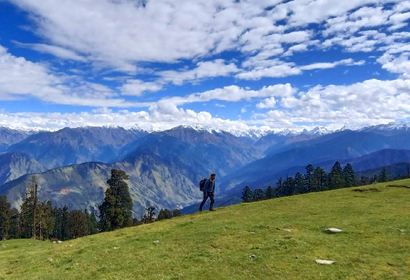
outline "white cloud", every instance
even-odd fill
[[[386,123],[396,120],[410,118],[410,112],[410,80],[402,79],[387,81],[382,81],[373,79],[347,86],[341,86],[331,85],[324,87],[319,85],[305,92],[300,92],[294,95],[282,98],[279,102],[281,109],[272,110],[264,114],[255,114],[255,119],[261,119],[258,123],[266,125],[273,124],[280,122],[284,119],[292,123],[302,122],[303,123],[315,123],[320,122],[340,125],[344,122],[354,124],[359,124],[363,125],[367,124]]]
[[[121,86],[120,89],[122,95],[132,95],[137,96],[141,95],[145,92],[156,92],[162,90],[163,86],[162,84],[154,82],[145,82],[141,80],[133,79],[131,79],[126,81],[126,83]]]
[[[106,108],[108,107],[101,107],[103,108],[93,109],[92,111],[93,113],[102,114],[110,114],[114,111],[111,109]]]
[[[358,62],[354,62],[353,59],[344,59],[346,60],[342,60],[330,63],[316,63],[308,65],[300,66],[299,68],[302,70],[309,70],[322,69],[326,69],[333,68],[339,65],[351,66],[356,65],[363,65],[365,62],[362,60]]]
[[[43,44],[26,44],[18,42],[16,42],[17,45],[30,48],[39,52],[43,53],[47,53],[63,59],[85,62],[86,60],[84,57],[79,55],[73,51],[60,47],[51,45]]]
[[[50,128],[55,129],[67,126],[71,127],[88,125],[99,126],[111,124],[127,127],[133,127],[136,123],[146,129],[166,129],[182,124],[187,125],[200,123],[214,128],[246,130],[251,126],[268,126],[272,128],[290,128],[313,127],[320,123],[325,123],[332,128],[339,128],[346,123],[361,126],[372,124],[386,123],[397,120],[410,118],[410,80],[402,79],[387,81],[373,79],[351,85],[345,86],[330,85],[326,86],[316,86],[307,91],[298,92],[289,85],[283,85],[271,86],[255,91],[232,87],[186,97],[185,100],[174,100],[164,99],[160,101],[148,111],[132,112],[125,110],[114,113],[109,109],[105,108],[98,109],[91,113],[68,114],[52,113],[7,113],[3,111],[0,114],[0,125]],[[277,108],[262,114],[255,114],[251,120],[241,120],[233,121],[214,117],[208,112],[204,111],[198,112],[177,107],[188,102],[195,102],[218,99],[218,93],[226,93],[221,97],[227,100],[239,100],[249,98],[265,98],[258,107],[263,108]],[[305,123],[302,127],[299,123]]]
[[[309,64],[310,65],[297,66],[293,63],[284,62],[277,59],[273,59],[275,60],[270,60],[259,63],[258,62],[259,66],[257,66],[251,70],[238,73],[235,77],[240,79],[251,80],[257,80],[266,77],[285,77],[295,75],[301,75],[304,71],[320,69],[326,69],[333,68],[340,65],[351,66],[357,66],[362,65],[366,62],[363,60],[356,62],[352,59],[346,59],[334,62],[325,62]],[[248,61],[246,65],[250,65]]]
[[[29,97],[33,97],[43,101],[58,104],[75,105],[95,107],[148,107],[151,103],[138,103],[126,101],[123,99],[115,98],[116,94],[108,87],[100,84],[83,81],[77,77],[63,76],[58,76],[51,71],[46,65],[31,62],[22,57],[16,57],[9,53],[4,47],[0,46],[0,100],[23,99]]]
[[[261,109],[270,108],[274,108],[276,104],[276,99],[275,97],[271,97],[266,99],[262,102],[257,104],[256,107],[260,108]]]
[[[382,63],[382,68],[388,71],[393,73],[397,73],[401,74],[405,77],[410,78],[410,62],[409,58],[410,56],[410,52],[405,53],[407,52],[401,54],[401,55],[397,57],[393,55],[389,54],[385,54],[377,60],[381,65]]]
[[[232,63],[226,65],[223,59],[218,59],[214,61],[198,62],[197,67],[191,70],[182,70],[176,71],[172,70],[164,71],[156,73],[156,74],[161,76],[163,80],[167,82],[171,82],[177,85],[182,85],[186,81],[192,82],[196,82],[202,79],[214,77],[228,76],[232,73],[240,72],[236,65]]]

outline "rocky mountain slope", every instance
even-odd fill
[[[115,160],[118,154],[118,150],[126,144],[139,138],[148,133],[140,130],[126,130],[122,128],[94,127],[84,127],[82,128],[66,128],[53,132],[42,132],[32,135],[20,142],[12,145],[7,150],[7,152],[22,152],[30,156],[48,168],[52,168],[93,161],[111,162]]]
[[[23,175],[35,173],[40,173],[46,171],[45,167],[34,159],[22,153],[7,153],[0,156],[0,185],[8,182],[18,178]]]

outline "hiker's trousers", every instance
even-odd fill
[[[214,209],[213,208],[214,202],[215,202],[214,197],[214,193],[210,192],[204,192],[203,196],[203,200],[200,205],[199,209],[202,210],[202,209],[208,198],[210,198],[210,210]]]

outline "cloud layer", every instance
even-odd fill
[[[410,0],[356,0],[344,1],[322,0],[295,0],[291,1],[271,0],[252,1],[212,0],[150,0],[146,1],[112,0],[87,1],[79,0],[7,0],[26,13],[31,25],[24,28],[35,35],[26,40],[10,38],[12,48],[0,45],[0,100],[18,103],[26,100],[37,99],[44,103],[73,106],[73,113],[45,112],[39,115],[30,112],[8,113],[5,107],[0,117],[0,124],[48,127],[88,125],[118,124],[129,126],[138,123],[146,127],[171,127],[179,124],[202,123],[211,126],[241,128],[266,125],[275,128],[289,128],[308,127],[320,124],[338,126],[348,123],[363,125],[409,119],[410,47]],[[32,50],[38,55],[16,55],[16,50]],[[327,71],[338,71],[344,73],[336,80]],[[376,80],[365,73],[370,71],[379,75]],[[202,104],[208,104],[203,110],[198,106]],[[222,112],[230,117],[220,117]]]

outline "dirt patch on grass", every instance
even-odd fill
[[[387,187],[391,187],[404,188],[410,189],[410,186],[402,185],[387,185]]]
[[[359,189],[354,189],[351,191],[360,192],[380,192],[380,189],[376,188],[361,188]]]

